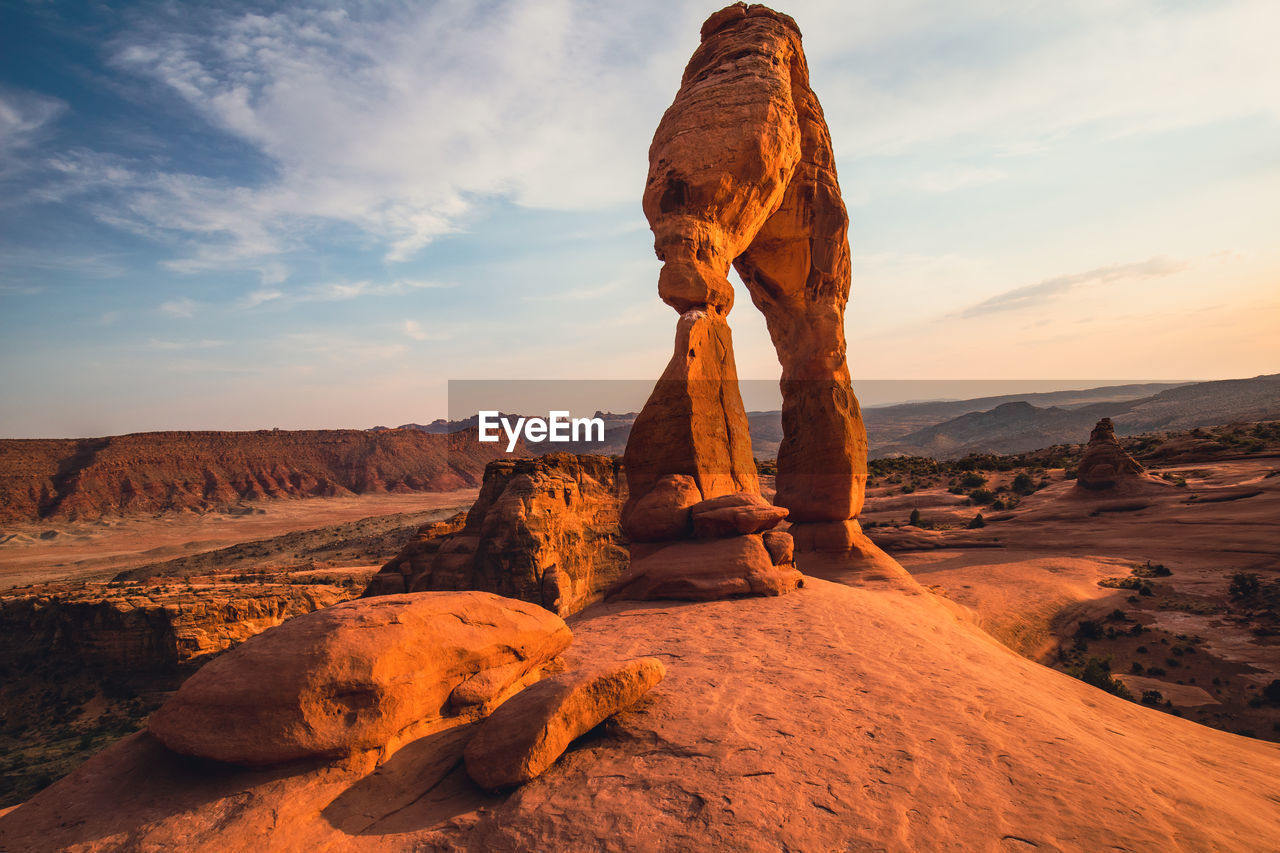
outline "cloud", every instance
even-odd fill
[[[207,9],[186,16],[154,15],[114,42],[114,66],[162,83],[218,128],[253,146],[276,166],[274,178],[253,186],[187,174],[137,173],[123,192],[130,196],[125,217],[100,207],[99,216],[126,228],[186,232],[194,244],[170,269],[195,271],[247,263],[292,249],[326,222],[356,226],[379,242],[388,261],[405,261],[434,239],[464,229],[488,199],[503,198],[524,206],[551,209],[596,209],[632,201],[643,180],[648,139],[671,95],[673,75],[696,42],[697,9],[657,15],[630,5],[602,11],[584,0],[558,0],[542,3],[506,3],[500,10],[469,4],[404,4],[354,12],[292,8],[267,15]]]
[[[990,167],[962,166],[946,170],[927,172],[919,176],[916,182],[917,189],[932,193],[946,193],[966,188],[980,186],[1004,179],[1007,174],[1002,170]]]
[[[179,341],[152,339],[148,341],[148,348],[163,351],[175,351],[197,349],[208,349],[226,346],[229,342],[222,340],[205,339],[199,340]]]
[[[200,304],[188,298],[182,298],[174,300],[166,301],[156,308],[159,312],[171,317],[182,319],[195,317],[194,316]]]
[[[17,155],[37,142],[43,132],[67,107],[62,101],[35,93],[0,88],[0,176],[7,176],[12,172],[23,168],[24,164]]]
[[[1079,287],[1111,283],[1128,279],[1160,277],[1174,274],[1186,269],[1189,264],[1161,257],[1155,257],[1142,262],[1102,267],[1079,273],[1054,277],[1034,284],[1012,289],[994,296],[960,311],[958,317],[971,318],[999,312],[1016,310],[1038,306]]]

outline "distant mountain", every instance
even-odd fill
[[[1130,435],[1151,431],[1180,430],[1239,422],[1280,419],[1280,373],[1239,380],[1223,380],[1180,385],[1140,399],[1097,402],[1071,408],[1062,406],[1038,407],[1026,401],[1002,404],[986,411],[971,411],[940,423],[919,429],[885,445],[873,443],[872,456],[913,455],[955,458],[972,453],[1017,453],[1053,445],[1083,443],[1097,419],[1111,417],[1119,435]]]

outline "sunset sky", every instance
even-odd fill
[[[326,4],[12,2],[0,11],[0,436],[76,436],[171,428],[364,427],[443,417],[447,379],[655,379],[670,355],[676,315],[656,298],[657,263],[640,205],[650,139],[714,3],[476,2]],[[850,223],[854,278],[847,325],[850,367],[856,379],[1230,379],[1280,370],[1280,4],[1261,2],[867,2],[796,0],[776,6],[796,17],[834,142]],[[744,295],[731,315],[741,376],[769,380],[779,371],[761,319]]]

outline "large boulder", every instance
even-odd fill
[[[483,592],[439,592],[386,596],[347,602],[296,618],[252,638],[199,670],[150,718],[149,731],[173,751],[243,765],[266,765],[313,757],[339,757],[476,720],[517,689],[541,676],[543,668],[571,643],[571,631],[559,617],[539,606]]]
[[[480,787],[493,790],[517,786],[540,775],[556,761],[571,742],[609,717],[633,705],[664,677],[666,669],[658,658],[647,657],[623,662],[603,662],[550,677],[527,688],[506,702],[482,723],[464,753],[467,772]]]

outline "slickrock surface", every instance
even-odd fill
[[[1116,437],[1111,419],[1103,417],[1093,429],[1077,470],[1076,493],[1107,492],[1112,494],[1149,484],[1155,485],[1159,482],[1146,475],[1144,467],[1123,450]]]
[[[109,750],[0,820],[0,847],[13,851],[179,847],[192,850],[261,849],[647,850],[1004,849],[1259,850],[1279,847],[1280,747],[1207,728],[1122,700],[1018,656],[929,596],[873,586],[849,587],[812,580],[793,595],[695,604],[618,602],[594,607],[572,620],[575,639],[567,663],[654,656],[667,662],[668,674],[641,703],[571,749],[546,772],[507,796],[485,795],[454,766],[460,747],[441,742],[459,729],[409,743],[373,772],[371,761],[259,769],[220,769],[174,756],[144,732]]]
[[[459,531],[437,536],[443,528],[425,530],[374,577],[364,595],[371,596],[412,591],[477,589],[536,603],[562,615],[575,612],[600,597],[627,565],[625,542],[619,530],[619,513],[625,494],[625,484],[615,461],[603,456],[550,454],[538,458],[493,462],[487,467],[481,492]]]
[[[716,13],[703,25],[702,42],[686,68],[678,94],[659,125],[650,150],[650,169],[643,201],[660,261],[659,296],[681,314],[675,356],[633,428],[625,460],[634,503],[641,500],[661,474],[691,474],[707,499],[734,491],[758,491],[738,475],[740,453],[750,453],[736,385],[726,317],[734,299],[726,276],[733,263],[765,318],[782,366],[784,437],[778,452],[777,504],[790,510],[792,523],[839,522],[858,515],[866,477],[866,435],[846,362],[843,316],[850,289],[848,220],[837,180],[829,133],[818,101],[811,89],[799,31],[793,19],[762,6],[737,3]],[[725,411],[677,417],[686,396],[717,401]],[[715,329],[715,347],[683,346],[694,328]],[[718,393],[696,393],[698,381],[708,382]],[[797,545],[804,551],[815,538],[797,536]],[[677,390],[682,382],[690,386],[684,398]]]
[[[484,789],[497,790],[520,785],[540,775],[558,759],[571,742],[611,716],[635,704],[665,676],[666,668],[658,658],[648,657],[627,661],[597,663],[550,677],[526,688],[507,701],[482,722],[464,752],[467,774]]]
[[[500,447],[475,441],[474,432],[434,435],[416,430],[367,431],[359,430],[264,430],[252,432],[158,432],[73,440],[0,440],[0,521],[83,520],[119,515],[190,510],[202,511],[238,501],[395,492],[446,491],[478,485],[485,463],[503,455]]]
[[[294,619],[252,639],[200,669],[152,716],[148,730],[171,749],[184,754],[248,765],[264,765],[315,757],[335,757],[387,745],[411,730],[418,735],[460,725],[484,714],[568,647],[572,635],[561,619],[543,608],[481,592],[438,593],[389,596],[347,602]]]

